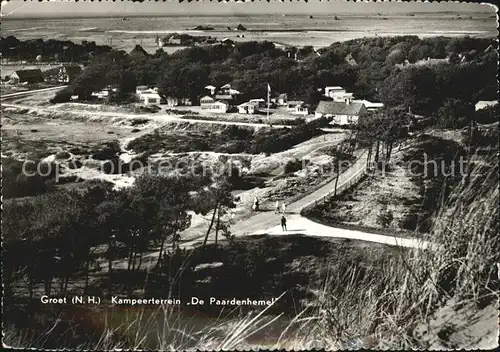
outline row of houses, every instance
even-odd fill
[[[42,72],[40,69],[23,69],[14,71],[9,77],[8,81],[12,84],[33,84],[46,82],[53,83],[63,83],[67,84],[72,82],[82,72],[82,68],[78,65],[74,64],[64,64],[57,67],[52,68]]]
[[[315,118],[320,118],[324,117],[328,118],[332,118],[332,124],[344,125],[357,123],[360,117],[364,116],[369,111],[375,111],[384,107],[384,104],[380,103],[375,103],[365,100],[354,99],[353,93],[347,92],[343,87],[337,86],[328,86],[324,88],[324,96],[329,98],[332,100],[324,101],[320,101],[315,112]]]

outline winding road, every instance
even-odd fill
[[[416,238],[404,238],[388,235],[382,235],[354,230],[350,230],[333,227],[320,224],[300,215],[302,210],[315,204],[331,194],[335,186],[335,180],[332,181],[321,187],[315,191],[287,205],[286,209],[287,227],[287,231],[283,231],[280,224],[281,214],[277,214],[273,211],[267,211],[259,212],[249,218],[237,221],[231,226],[231,232],[237,237],[261,235],[281,236],[294,235],[299,235],[315,237],[338,238],[353,239],[401,247],[423,249],[432,248],[436,245]],[[357,181],[366,170],[367,158],[367,153],[362,153],[355,163],[348,169],[341,174],[338,181],[337,189],[340,192]],[[203,241],[204,235],[196,238],[185,241],[181,246],[187,248],[199,246]],[[209,236],[208,244],[214,241],[213,236]]]
[[[387,235],[380,235],[366,232],[336,228],[320,224],[300,215],[303,209],[312,205],[316,202],[321,201],[331,194],[335,186],[335,179],[315,191],[292,202],[286,206],[287,231],[283,231],[280,224],[281,214],[276,214],[272,211],[259,212],[246,219],[236,220],[231,227],[231,232],[237,237],[259,235],[265,234],[274,236],[299,235],[316,237],[339,238],[353,239],[402,247],[424,249],[435,246],[435,244],[413,238],[403,238]],[[362,153],[355,163],[348,169],[341,174],[338,180],[337,188],[340,192],[358,180],[362,173],[366,172],[366,153]],[[149,118],[166,122],[179,122],[202,123],[225,125],[235,125],[257,127],[269,126],[267,124],[191,119],[186,119],[170,115],[144,114],[139,118]],[[73,114],[89,113],[100,116],[137,118],[137,115],[120,113],[77,111],[64,111]],[[204,236],[197,236],[185,240],[179,245],[184,248],[188,248],[200,245],[203,241]],[[35,107],[13,104],[1,104],[5,107],[32,109],[54,112],[53,109]],[[15,98],[38,92],[36,91],[29,91],[10,94],[3,96],[2,101],[6,98]],[[158,252],[148,253],[147,257],[157,256]],[[38,90],[39,91],[62,89],[61,87]],[[291,126],[274,125],[277,127],[283,127],[290,128]],[[211,235],[208,242],[215,241]],[[327,130],[333,132],[333,128]]]

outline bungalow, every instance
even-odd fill
[[[305,103],[302,101],[288,101],[286,106],[286,110],[289,112],[294,112],[298,106],[301,106]]]
[[[160,104],[161,100],[160,94],[152,92],[151,93],[147,92],[149,93],[144,93],[140,95],[140,99],[143,103],[145,105],[153,105]]]
[[[335,95],[336,96],[342,95],[346,93],[346,90],[343,88],[339,86],[328,86],[323,90],[325,91],[324,96],[328,97],[333,99]]]
[[[225,38],[221,40],[221,44],[228,46],[232,46],[234,45],[234,41],[228,38]]]
[[[202,109],[210,109],[211,105],[216,101],[211,97],[209,96],[205,96],[200,99],[200,105]]]
[[[44,82],[43,72],[39,69],[26,69],[24,70],[19,70],[15,71],[10,75],[9,80],[12,84],[31,84]]]
[[[168,97],[165,99],[166,105],[170,107],[181,106],[190,106],[193,104],[192,103],[191,99],[187,98],[182,98]]]
[[[264,99],[260,98],[258,99],[252,99],[248,101],[251,103],[257,103],[259,107],[265,107],[266,105],[266,101]]]
[[[309,110],[308,106],[302,103],[301,104],[295,105],[294,109],[291,111],[289,112],[293,115],[300,115],[304,116],[309,114]]]
[[[331,124],[345,125],[350,124],[357,123],[358,119],[366,114],[367,110],[363,103],[355,103],[348,100],[344,102],[328,101],[320,101],[315,112],[315,117],[318,118],[324,117],[329,118],[333,118]]]
[[[288,105],[287,104],[287,94],[285,93],[279,95],[277,101],[277,105],[282,106]]]
[[[215,95],[215,99],[220,100],[234,101],[238,98],[236,97],[242,94],[238,90],[232,89],[230,84],[224,84]]]
[[[116,95],[117,94],[119,89],[116,87],[108,86],[100,91],[99,91],[91,93],[91,96],[93,96],[99,99],[109,99],[112,95]]]
[[[208,109],[209,112],[218,113],[225,113],[227,112],[229,108],[229,104],[227,102],[221,101],[216,101],[210,105]]]
[[[481,110],[489,107],[496,106],[498,103],[498,101],[478,101],[475,105],[475,111]]]
[[[148,86],[142,85],[136,87],[136,95],[140,96],[141,94],[151,92],[151,90]]]
[[[238,105],[238,112],[242,114],[254,114],[259,112],[260,111],[259,109],[260,105],[259,102],[254,102],[250,101],[242,104]]]
[[[208,85],[203,88],[209,91],[210,91],[210,95],[215,95],[215,93],[216,87],[212,85]]]

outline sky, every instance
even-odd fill
[[[455,2],[407,2],[348,2],[344,0],[333,0],[327,1],[311,0],[307,2],[301,0],[287,1],[282,2],[278,0],[248,2],[238,2],[196,1],[180,3],[176,0],[170,0],[163,2],[147,1],[143,2],[123,1],[110,2],[110,1],[97,2],[66,0],[46,0],[42,2],[34,1],[12,0],[8,3],[2,2],[1,10],[2,19],[15,18],[42,17],[74,17],[111,16],[189,15],[202,15],[261,14],[274,13],[291,14],[317,14],[356,13],[362,14],[373,13],[382,13],[386,14],[410,12],[442,12],[446,11],[462,13],[481,12],[494,14],[493,7],[486,5]]]

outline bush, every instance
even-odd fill
[[[385,209],[381,211],[381,212],[377,217],[377,224],[385,228],[389,227],[393,220],[394,219],[393,212],[389,210]]]
[[[284,168],[285,173],[293,173],[302,169],[303,164],[302,160],[296,158],[287,162]]]
[[[73,94],[72,90],[66,88],[62,90],[56,93],[56,94],[51,100],[50,98],[50,102],[54,104],[58,103],[62,103],[69,102],[71,99],[71,97]]]
[[[2,186],[3,196],[5,199],[30,196],[42,194],[51,191],[53,187],[56,170],[55,164],[42,162],[39,160],[25,165],[25,172],[23,172],[23,162],[8,158],[2,158]],[[37,170],[37,166],[39,166],[39,173]]]

